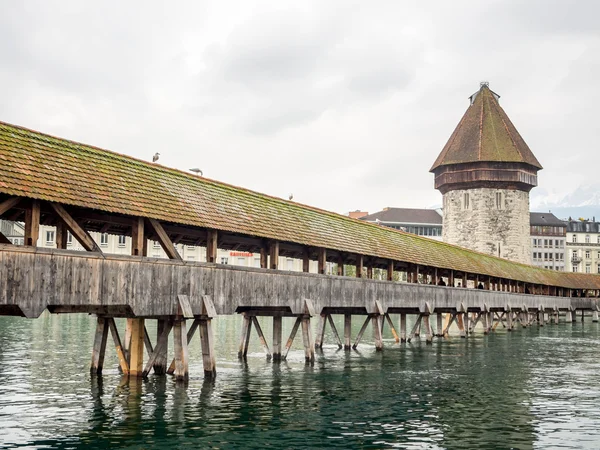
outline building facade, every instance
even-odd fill
[[[443,219],[441,214],[438,210],[428,209],[393,208],[388,207],[376,213],[361,216],[359,220],[363,220],[403,231],[437,240],[442,240]]]
[[[565,271],[565,255],[567,224],[550,213],[542,213],[532,212],[530,215],[530,231],[532,252],[532,261],[533,265],[552,270]]]
[[[570,220],[566,222],[566,249],[567,269],[576,272],[600,274],[600,222],[585,220]]]
[[[447,143],[430,170],[435,175],[435,186],[443,195],[443,241],[517,262],[532,264],[529,206],[529,192],[537,183],[537,173],[542,167],[499,104],[499,95],[490,90],[487,83],[481,83],[480,90],[470,97],[470,105]]]

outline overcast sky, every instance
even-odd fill
[[[532,193],[532,206],[547,206],[573,191],[590,192],[599,174],[600,34],[600,3],[593,1],[522,1],[356,2],[352,1],[252,2],[161,2],[1,1],[0,52],[2,56],[0,120],[148,160],[159,151],[163,165],[184,169],[201,167],[205,176],[284,198],[292,192],[296,201],[343,213],[358,209],[374,212],[386,206],[427,207],[441,204],[441,195],[433,189],[433,176],[428,171],[467,108],[469,97],[484,79],[501,97],[501,104],[544,168]]]

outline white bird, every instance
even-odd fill
[[[292,192],[289,196],[289,199],[290,201],[293,200],[293,196]]]
[[[156,152],[153,157],[152,161],[154,162],[158,161],[160,153]]]
[[[191,171],[195,173],[197,174],[195,175],[203,176],[203,173],[201,169],[197,168],[190,168],[192,169],[188,169]]]

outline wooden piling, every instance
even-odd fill
[[[427,344],[431,344],[433,340],[433,336],[432,331],[430,324],[429,318],[429,314],[425,314],[424,316],[423,314],[423,325],[425,329],[426,337],[426,342]]]
[[[327,323],[326,314],[320,314],[320,315],[315,338],[315,349],[319,349],[322,348],[326,324]]]
[[[338,348],[341,349],[343,346],[338,332],[332,317],[331,314],[327,314],[327,319],[330,325],[330,327],[338,344]]]
[[[404,344],[407,340],[407,330],[406,317],[406,313],[401,313],[400,316],[400,342]]]
[[[289,337],[286,343],[284,354],[282,355],[282,359],[285,360],[293,343],[295,337],[302,321],[302,317],[297,317],[297,318],[291,332]]]
[[[174,373],[176,380],[181,381],[187,380],[189,376],[189,358],[187,340],[186,326],[185,319],[179,319],[179,318],[174,321],[173,328],[174,347],[175,359],[175,369]]]
[[[383,349],[382,329],[383,321],[383,317],[378,314],[372,316],[371,320],[373,329],[375,345],[376,351],[382,351]]]
[[[160,348],[160,354],[158,354],[153,365],[153,370],[156,375],[162,375],[166,374],[167,369],[168,351],[168,346],[164,345],[166,346]],[[163,332],[167,327],[171,329],[173,325],[169,325],[167,319],[157,319],[157,344],[154,349],[154,353],[158,351],[158,342],[160,337]],[[167,337],[168,340],[168,334]]]
[[[131,340],[129,354],[129,376],[142,376],[144,367],[143,363],[144,355],[144,319],[136,318],[131,320]]]
[[[272,357],[271,353],[263,333],[260,325],[256,316],[252,316],[252,320],[254,327],[255,328],[262,346],[265,351],[267,359],[269,361]]]
[[[344,349],[346,350],[350,350],[351,348],[351,314],[345,314],[344,317]]]
[[[365,330],[366,330],[368,323],[369,325],[370,318],[368,315],[362,326],[352,347],[354,349],[356,349],[360,341],[361,340]]]
[[[240,340],[240,344],[238,354],[238,359],[246,359],[248,350],[251,329],[252,325],[252,321],[250,317],[243,313],[242,318],[243,316],[242,330]]]
[[[592,315],[592,321],[593,323],[597,323],[598,321],[598,312],[597,310],[593,310]]]
[[[273,361],[280,361],[282,356],[282,316],[274,316],[273,319]]]
[[[442,313],[437,313],[436,315],[437,327],[437,331],[436,336],[439,337],[443,337],[443,320]]]
[[[109,329],[108,321],[103,317],[97,317],[97,324],[94,341],[92,355],[92,360],[90,370],[91,375],[100,375],[102,372],[105,355],[106,346]]]
[[[314,345],[312,339],[312,334],[310,324],[310,316],[304,316],[301,321],[303,341],[305,352],[305,362],[313,364],[315,358]]]
[[[203,362],[203,366],[205,379],[214,379],[216,376],[216,360],[214,350],[214,339],[212,331],[212,321],[209,317],[208,319],[200,319],[199,330],[202,350]]]

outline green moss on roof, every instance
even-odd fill
[[[515,263],[447,244],[251,191],[93,147],[0,122],[0,193],[63,203],[107,212],[146,217],[184,225],[203,227],[359,254],[531,283],[575,288],[600,289],[600,276],[558,272]]]

